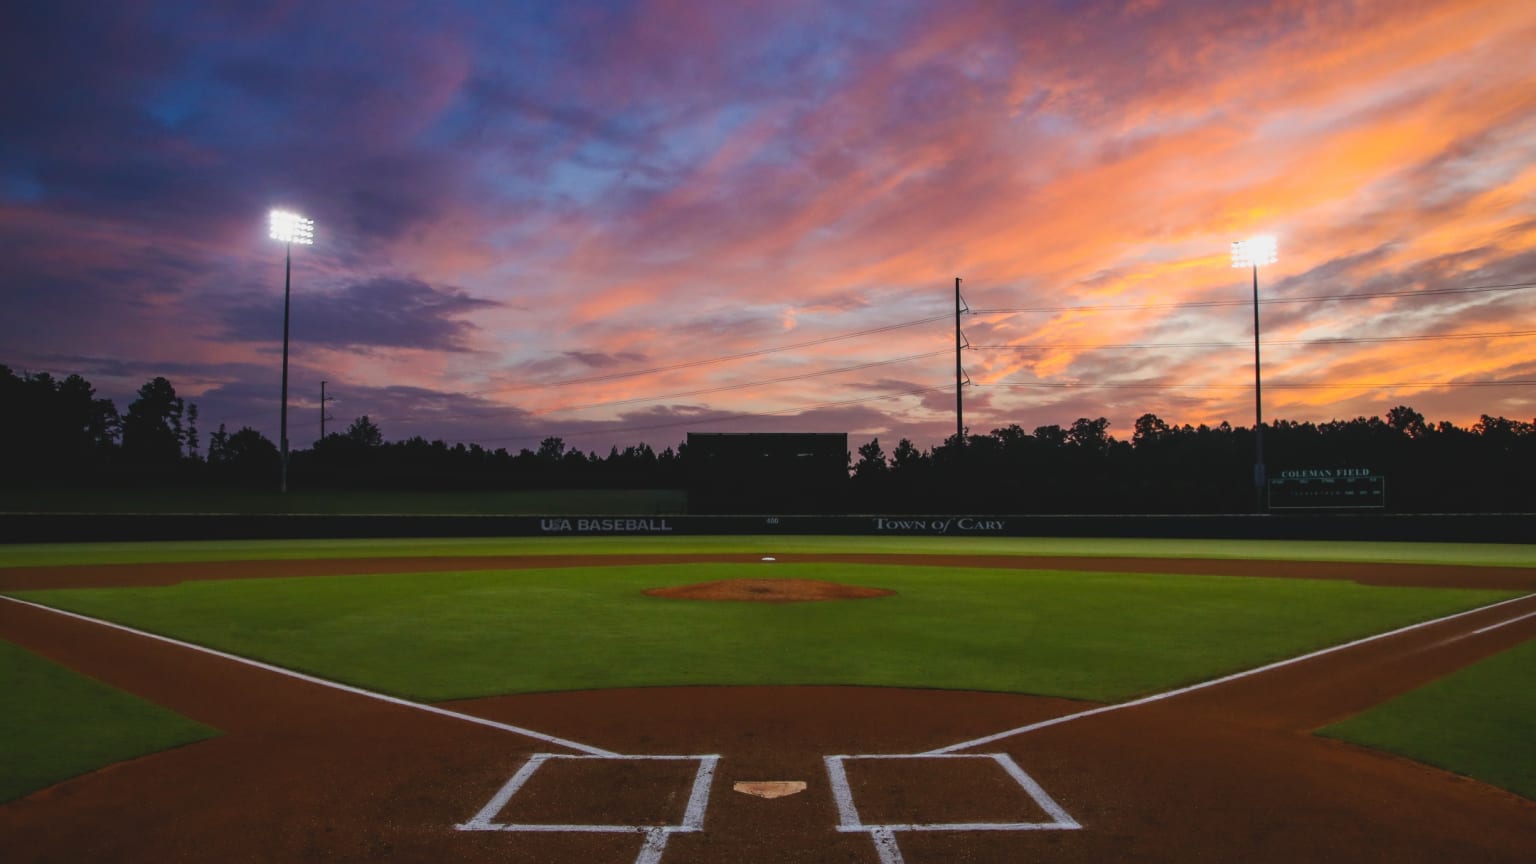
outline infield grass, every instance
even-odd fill
[[[217,736],[220,732],[58,665],[13,644],[0,639],[0,692],[5,694],[6,706],[0,713],[0,802],[17,798],[69,778],[112,764],[169,748]]]
[[[1512,592],[1369,587],[1342,581],[871,565],[781,563],[660,565],[186,582],[166,587],[21,592],[18,596],[396,695],[433,701],[532,691],[686,684],[855,684],[990,690],[1112,701],[1187,684],[1509,597]],[[679,601],[643,596],[642,589],[747,576],[809,578],[894,589],[896,596],[854,601],[779,604]]]
[[[1517,646],[1347,720],[1320,730],[1319,734],[1394,753],[1489,782],[1536,801],[1536,672],[1536,640]]]
[[[1049,556],[1114,556],[1144,558],[1200,558],[1441,564],[1536,567],[1536,544],[1393,543],[1337,541],[1269,541],[1123,538],[993,538],[985,537],[675,536],[490,538],[424,538],[80,543],[0,545],[0,567],[43,566],[83,564],[343,558],[597,554],[604,555],[740,553],[769,555],[842,553]]]

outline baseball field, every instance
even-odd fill
[[[1339,860],[1529,860],[1536,827],[1536,546],[1508,545],[960,538],[666,537],[74,544],[0,546],[0,679],[9,705],[0,715],[0,845],[19,861],[84,860],[694,861]]]

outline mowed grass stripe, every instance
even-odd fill
[[[1347,720],[1320,730],[1319,734],[1403,755],[1433,765],[1477,778],[1536,800],[1536,681],[1536,640],[1517,646]]]
[[[408,698],[434,701],[521,692],[638,686],[708,684],[853,684],[986,690],[1116,701],[1206,679],[1516,595],[1509,592],[1369,587],[1340,581],[824,564],[691,564],[194,582],[167,587],[23,592],[21,597]],[[868,600],[785,604],[680,601],[643,596],[644,588],[767,574],[892,588],[898,595]]]
[[[580,537],[334,539],[318,540],[130,542],[0,545],[0,567],[199,561],[590,554],[632,555],[651,554],[919,554],[1051,556],[1115,556],[1149,558],[1200,558],[1438,564],[1536,567],[1536,544],[1390,543],[1339,541],[1270,541],[1124,538],[977,537],[679,536],[584,536]]]
[[[0,803],[114,763],[219,735],[218,731],[51,662],[7,641],[0,640],[0,692],[5,694],[6,707],[0,711]]]

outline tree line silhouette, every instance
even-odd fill
[[[927,450],[902,438],[887,455],[878,437],[849,454],[844,495],[821,510],[900,513],[1239,513],[1252,511],[1253,430],[1245,427],[1170,424],[1150,413],[1136,419],[1129,439],[1116,439],[1106,418],[1080,418],[1068,426],[1046,425],[1027,431],[1016,423],[984,434],[957,435]],[[0,402],[7,418],[0,426],[0,451],[5,485],[132,486],[211,484],[264,488],[275,483],[280,459],[277,444],[247,425],[231,432],[221,423],[202,448],[197,405],[183,400],[163,376],[147,381],[123,414],[79,374],[58,380],[45,373],[18,374],[0,364]],[[1386,478],[1387,510],[1399,512],[1536,512],[1536,423],[1485,415],[1467,429],[1446,421],[1432,422],[1408,406],[1396,406],[1381,416],[1319,423],[1278,420],[1264,427],[1269,477],[1300,469],[1364,469]],[[289,479],[294,488],[382,488],[435,491],[562,488],[685,488],[688,484],[686,443],[658,451],[643,443],[599,455],[547,436],[536,449],[506,450],[414,437],[392,443],[366,414],[344,430],[290,452]]]

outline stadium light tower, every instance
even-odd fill
[[[1258,267],[1277,262],[1277,242],[1274,236],[1261,235],[1232,243],[1231,252],[1232,268],[1251,268],[1252,276],[1254,330],[1255,424],[1255,451],[1254,482],[1256,498],[1256,512],[1264,512],[1265,469],[1263,450],[1263,431],[1260,356],[1260,326],[1258,288]]]
[[[294,244],[313,245],[313,221],[291,212],[273,209],[270,213],[270,238],[285,243],[285,272],[280,427],[280,492],[286,493],[287,485],[288,444],[287,431],[289,333],[291,273],[291,251]]]

